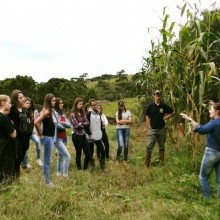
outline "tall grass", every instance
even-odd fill
[[[107,166],[105,172],[101,172],[96,159],[96,166],[94,170],[82,171],[77,170],[75,164],[75,152],[71,140],[67,146],[72,156],[69,171],[69,178],[55,177],[57,156],[54,150],[52,161],[52,180],[56,185],[56,189],[49,189],[44,186],[42,170],[36,165],[35,148],[32,143],[29,154],[30,158],[30,163],[35,167],[28,173],[22,171],[20,181],[5,189],[1,189],[0,202],[0,209],[1,219],[141,219],[219,219],[220,201],[215,198],[208,200],[202,199],[198,177],[198,172],[194,173],[187,157],[186,147],[184,149],[184,142],[178,150],[168,142],[166,150],[166,162],[165,166],[156,166],[155,161],[158,155],[157,145],[153,151],[152,166],[148,170],[144,167],[143,163],[145,151],[146,133],[144,126],[139,127],[131,127],[131,133],[129,159],[127,163],[117,162],[113,159],[107,161]],[[113,158],[116,150],[115,126],[109,125],[107,129],[110,140],[110,153]],[[214,176],[211,176],[212,188],[214,195],[216,186]]]

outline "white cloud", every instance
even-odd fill
[[[162,25],[160,19],[162,16],[163,7],[167,6],[172,19],[180,23],[180,13],[176,6],[177,4],[183,6],[183,0],[156,0],[152,1],[140,0],[51,0],[2,0],[0,3],[0,27],[1,31],[0,40],[0,71],[1,79],[18,75],[27,75],[31,76],[38,82],[46,81],[53,77],[63,77],[69,79],[72,77],[76,77],[85,72],[91,77],[107,73],[114,74],[123,68],[127,73],[135,73],[141,68],[142,58],[145,54],[150,44],[150,40],[158,35],[157,29]],[[201,7],[208,7],[212,1],[202,0]],[[150,27],[150,33],[147,32]]]

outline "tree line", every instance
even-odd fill
[[[30,97],[35,104],[42,104],[45,94],[49,93],[53,93],[57,97],[61,97],[64,101],[67,109],[71,109],[75,98],[79,97],[83,98],[84,102],[88,102],[92,98],[99,100],[104,100],[113,101],[125,98],[132,97],[136,97],[139,93],[139,92],[136,86],[137,81],[140,79],[140,73],[129,76],[123,72],[122,74],[112,75],[102,75],[102,76],[89,79],[86,79],[87,75],[85,74],[77,78],[72,78],[69,80],[62,78],[50,78],[47,82],[41,83],[36,82],[31,76],[22,76],[18,75],[13,78],[8,78],[0,81],[0,90],[2,94],[10,94],[14,89],[18,89],[22,91],[25,95]],[[92,82],[93,82],[93,86],[87,86]]]

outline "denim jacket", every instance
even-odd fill
[[[55,111],[53,111],[53,119],[55,126],[55,132],[54,139],[54,143],[56,143],[57,137],[57,129],[63,129],[65,130],[67,128],[72,128],[70,127],[72,126],[70,121],[65,115],[61,115],[65,117],[65,124],[61,123],[60,122],[60,117],[61,117],[59,113]]]
[[[220,118],[218,118],[210,121],[206,124],[202,126],[201,125],[197,125],[194,131],[199,133],[200,134],[207,134],[207,147],[214,148],[212,149],[219,150],[220,152]]]

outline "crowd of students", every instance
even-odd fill
[[[75,162],[78,170],[86,170],[90,167],[95,167],[95,154],[103,171],[106,165],[105,160],[110,158],[108,136],[105,129],[108,124],[108,120],[102,111],[102,107],[95,99],[91,99],[89,103],[83,104],[83,99],[75,98],[69,119],[64,112],[63,100],[60,98],[56,98],[52,93],[45,94],[43,107],[40,112],[36,111],[30,97],[25,97],[21,90],[13,90],[10,97],[4,94],[0,95],[0,185],[9,184],[20,177],[20,169],[30,169],[31,165],[28,162],[28,151],[31,139],[36,144],[36,160],[39,166],[43,166],[43,173],[46,187],[53,188],[55,186],[51,179],[51,162],[53,149],[54,145],[58,154],[56,175],[67,178],[71,156],[66,145],[67,143],[67,133],[66,129],[72,129],[72,141],[75,148]],[[217,194],[220,198],[220,103],[212,103],[209,111],[211,120],[206,125],[201,125],[184,113],[179,114],[185,119],[189,121],[194,131],[200,134],[207,134],[207,143],[200,170],[200,180],[204,197],[211,198],[211,192],[209,184],[209,177],[213,169],[215,169],[217,182]],[[161,101],[161,91],[156,90],[153,95],[154,101],[147,106],[146,113],[146,120],[148,128],[148,140],[146,149],[145,166],[149,169],[151,156],[156,141],[158,142],[159,150],[159,158],[162,164],[164,164],[164,156],[166,136],[165,122],[175,114],[171,108]],[[125,108],[125,104],[122,100],[118,102],[118,109],[115,116],[116,122],[117,149],[115,159],[118,160],[121,156],[123,150],[123,161],[128,161],[128,154],[130,133],[131,113]],[[40,159],[41,153],[40,144],[42,144],[44,149],[43,158],[43,163]],[[84,161],[83,166],[81,165],[82,155],[84,156]],[[96,153],[94,148],[96,145]]]
[[[57,164],[56,175],[66,178],[68,174],[71,157],[67,147],[67,129],[72,129],[72,142],[75,148],[75,162],[78,170],[86,170],[90,167],[95,167],[95,154],[103,171],[106,165],[105,160],[110,158],[109,149],[109,140],[105,129],[108,124],[108,120],[102,111],[102,107],[96,100],[92,99],[83,106],[83,99],[77,97],[73,104],[69,119],[64,112],[63,100],[54,96],[53,94],[49,93],[45,95],[42,109],[38,112],[34,107],[32,100],[24,95],[21,90],[13,90],[10,97],[6,95],[0,95],[0,182],[4,185],[12,182],[20,177],[20,169],[29,170],[33,167],[28,163],[28,151],[30,144],[30,140],[34,141],[36,148],[36,160],[38,165],[42,167],[44,177],[45,185],[50,188],[56,187],[51,179],[51,163],[53,147],[55,147],[58,155],[57,160]],[[131,112],[127,111],[122,100],[118,105],[118,110],[116,114],[117,128],[117,138],[120,151],[124,148],[124,160],[127,160],[128,154],[128,143],[129,135],[124,136],[120,133],[124,130],[128,131],[130,129],[131,117]],[[41,144],[43,147],[43,163],[41,160]],[[81,164],[82,156],[84,156],[84,160],[83,167]],[[93,152],[96,145],[96,153]],[[117,149],[117,160],[119,156]]]

